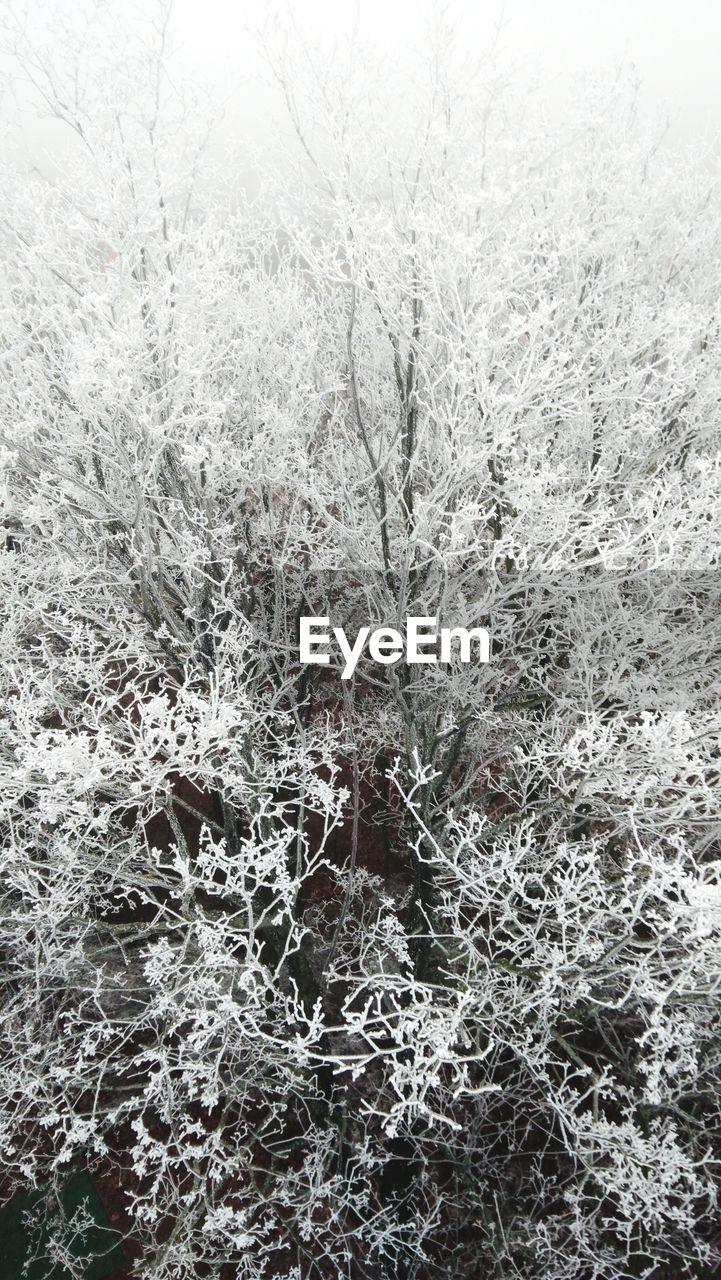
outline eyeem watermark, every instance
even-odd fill
[[[406,620],[405,636],[395,628],[384,627],[373,630],[367,625],[359,629],[354,642],[350,643],[343,627],[332,627],[332,633],[345,663],[340,677],[344,680],[351,678],[367,646],[371,661],[389,666],[404,657],[408,664],[450,663],[456,651],[461,662],[468,663],[474,660],[486,664],[490,659],[490,639],[488,631],[482,627],[468,629],[460,627],[436,629],[437,618],[433,616],[409,616]],[[329,646],[331,642],[328,617],[301,617],[299,625],[300,661],[304,664],[328,665],[330,660]],[[437,649],[440,639],[440,656],[430,650]]]

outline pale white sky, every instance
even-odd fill
[[[721,141],[721,0],[504,0],[446,0],[447,14],[461,24],[463,49],[471,54],[486,50],[502,14],[500,48],[514,63],[519,61],[539,80],[550,103],[562,102],[567,79],[600,70],[616,71],[620,64],[632,63],[641,82],[641,104],[652,112],[667,111],[671,124],[667,142],[682,142],[707,133]],[[230,110],[216,135],[216,145],[266,146],[276,121],[287,130],[287,118],[247,29],[268,19],[277,8],[292,7],[299,29],[310,38],[316,30],[337,41],[358,17],[361,34],[389,53],[417,40],[420,20],[431,0],[173,0],[173,25],[182,63],[208,81],[216,83]],[[50,174],[61,169],[69,140],[64,125],[27,115],[14,143],[15,153]],[[82,0],[31,0],[28,13],[41,23],[53,9],[69,16]],[[147,0],[107,0],[110,14],[118,7],[126,14],[148,13]],[[241,162],[239,181],[251,190],[254,184],[252,161]]]
[[[629,61],[633,62],[641,79],[645,101],[651,107],[667,103],[675,130],[680,134],[721,127],[721,0],[507,0],[502,7],[498,0],[448,0],[447,10],[464,24],[470,49],[475,42],[481,50],[504,8],[502,44],[511,56],[526,60],[549,85],[557,77]],[[206,72],[230,64],[242,78],[256,69],[243,24],[273,11],[271,0],[175,0],[175,19],[188,53]],[[321,27],[339,33],[352,22],[358,8],[362,27],[382,47],[391,48],[410,36],[423,5],[422,0],[357,0],[317,0],[297,0],[294,6],[301,28]]]

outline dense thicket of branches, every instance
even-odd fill
[[[518,1277],[570,1280],[711,1275],[718,1265],[719,1071],[719,444],[721,242],[716,176],[698,156],[672,153],[638,120],[633,94],[615,84],[553,126],[487,60],[472,77],[442,23],[392,79],[353,43],[330,60],[292,38],[261,42],[297,135],[297,163],[268,176],[256,205],[206,198],[206,126],[168,66],[167,12],[125,32],[99,7],[60,24],[45,4],[41,36],[6,11],[6,42],[36,101],[68,131],[63,176],[50,182],[15,166],[2,190],[2,572],[3,770],[1,1144],[5,1190],[54,1177],[78,1159],[121,1188],[140,1274],[151,1278]],[[297,618],[329,613],[335,626],[398,624],[410,613],[492,630],[490,665],[360,666],[353,680],[298,662]],[[58,1251],[79,1223],[58,1225]]]

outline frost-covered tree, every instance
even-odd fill
[[[5,40],[25,95],[68,136],[63,172],[52,179],[14,167],[2,192],[3,776],[3,946],[2,1153],[7,1189],[55,1178],[78,1159],[122,1188],[140,1275],[151,1277],[525,1276],[564,1280],[713,1274],[719,1150],[719,982],[721,895],[718,873],[719,211],[715,172],[698,155],[665,149],[624,84],[602,85],[553,125],[492,56],[471,70],[442,20],[389,73],[356,37],[330,59],[289,26],[257,35],[293,132],[295,153],[265,175],[258,202],[221,196],[205,113],[174,71],[169,7],[133,26],[95,5],[45,12],[39,29],[6,5]],[[354,676],[298,662],[298,618],[313,614],[347,627],[402,626],[408,614],[491,630],[490,664],[380,665],[362,657]]]

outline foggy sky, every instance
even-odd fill
[[[475,41],[480,52],[502,15],[501,46],[510,57],[524,61],[553,93],[553,80],[632,62],[641,81],[643,99],[649,108],[666,108],[676,135],[718,130],[721,121],[721,4],[718,0],[505,0],[449,0],[448,13],[461,21],[471,50]],[[211,71],[229,62],[239,76],[254,75],[257,65],[242,26],[273,9],[268,0],[175,0],[177,28],[198,64]],[[298,0],[294,6],[301,27],[321,27],[339,34],[353,23],[357,8],[362,29],[383,48],[390,49],[412,33],[423,0],[300,0]]]
[[[464,52],[483,54],[500,22],[498,52],[537,80],[550,104],[563,102],[568,81],[600,71],[611,74],[630,64],[640,83],[640,108],[667,118],[670,126],[664,142],[674,145],[703,137],[721,138],[721,0],[504,0],[447,0],[446,10],[460,25]],[[215,85],[229,108],[215,143],[252,144],[261,150],[275,128],[289,129],[286,114],[248,31],[278,9],[292,7],[303,35],[312,39],[315,29],[338,43],[357,20],[361,33],[387,53],[417,40],[425,0],[173,0],[173,26],[180,64],[191,74]],[[17,133],[7,133],[6,142],[11,155],[51,176],[62,171],[68,143],[67,130],[40,113],[29,111]],[[71,14],[79,0],[36,0],[28,9],[40,25],[51,7]],[[146,9],[134,0],[109,0],[129,14]],[[238,178],[246,190],[254,187],[253,169],[244,167]]]

